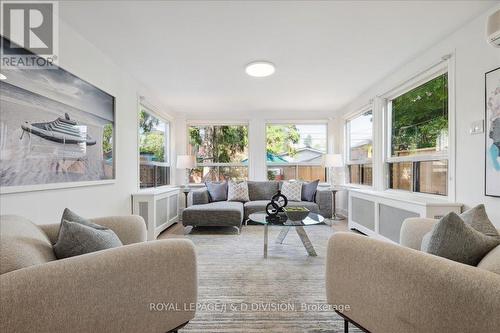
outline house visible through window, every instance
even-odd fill
[[[196,156],[197,168],[190,171],[190,183],[201,183],[207,181],[242,180],[248,179],[248,126],[244,125],[194,125],[188,127],[188,137],[189,151]]]
[[[372,177],[372,165],[373,143],[373,112],[369,110],[346,121],[347,170],[348,172],[348,182],[352,184],[358,184],[371,186],[373,182]]]
[[[139,155],[140,161],[140,188],[156,187],[170,184],[169,144],[169,123],[154,114],[148,109],[141,107],[139,115]]]
[[[442,195],[447,195],[448,163],[448,75],[444,73],[388,101],[388,116],[390,128],[390,155],[387,159],[389,174],[388,188]]]
[[[318,179],[321,181],[326,181],[326,176],[325,167],[322,166],[323,156],[327,151],[327,128],[326,124],[270,124],[266,126],[266,153],[267,175],[269,180],[297,180],[310,181]]]

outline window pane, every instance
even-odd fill
[[[365,164],[363,165],[362,166],[362,184],[371,186],[373,181],[372,176],[373,175],[372,168],[372,164]]]
[[[347,127],[349,139],[349,160],[353,161],[370,159],[372,158],[373,128],[373,118],[372,111],[369,111],[347,122]]]
[[[244,180],[248,179],[248,167],[244,166],[239,167],[227,166],[208,166],[192,169],[190,172],[190,183],[203,183],[207,181],[226,181],[230,180],[237,181]]]
[[[170,179],[168,161],[168,123],[142,109],[139,115],[139,143],[140,165],[140,188],[161,186],[170,184]]]
[[[268,168],[268,180],[293,180],[312,181],[318,179],[321,181],[326,181],[325,173],[325,169],[322,165],[324,155],[327,149],[327,128],[326,124],[275,124],[266,126],[266,157]],[[312,165],[296,165],[299,163],[306,163]]]
[[[321,166],[299,166],[293,165],[295,166],[272,166],[268,167],[268,180],[290,180],[311,181],[318,180],[318,179],[322,182],[326,181],[326,169]]]
[[[267,172],[268,180],[291,180],[296,179],[296,166],[268,166]]]
[[[361,184],[361,165],[357,164],[353,165],[349,165],[348,167],[349,173],[349,182],[353,184]]]
[[[371,186],[373,181],[372,178],[372,164],[354,164],[348,166],[349,178],[349,183],[354,184],[358,184]]]
[[[430,161],[416,162],[417,166],[417,172],[418,178],[416,182],[416,191],[418,192],[434,194],[441,195],[447,195],[447,188],[448,160],[441,160],[439,161]]]
[[[326,152],[327,146],[327,128],[326,124],[277,124],[273,125],[267,125],[266,132],[266,142],[267,160],[268,164],[276,163],[280,164],[285,163],[308,162],[321,164],[323,156]]]
[[[218,163],[248,163],[248,127],[243,125],[203,125],[201,126],[190,126],[188,130],[188,135],[189,149],[193,155],[197,156],[197,163],[201,164]]]
[[[144,188],[161,186],[170,184],[170,167],[162,166],[158,166],[149,164],[148,162],[144,163],[141,160],[140,169],[140,188]]]
[[[433,153],[439,151],[446,151],[448,147],[448,89],[447,74],[443,74],[404,94],[396,98],[391,101],[392,115],[392,131],[391,146],[392,156],[403,156]]]
[[[402,162],[398,163],[390,163],[389,166],[390,178],[390,182],[389,187],[393,189],[400,189],[404,190],[411,191],[412,187],[412,162]]]

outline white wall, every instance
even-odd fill
[[[500,49],[494,48],[486,43],[485,28],[487,15],[500,8],[498,5],[475,19],[427,51],[419,55],[399,69],[369,89],[346,107],[342,109],[341,114],[352,112],[367,104],[369,100],[393,88],[397,85],[441,58],[445,54],[454,53],[455,61],[455,94],[456,116],[456,201],[465,204],[467,208],[484,202],[491,220],[500,227],[500,198],[488,197],[484,195],[484,135],[469,135],[470,124],[474,121],[484,119],[484,73],[500,66]],[[340,131],[343,124],[340,122],[338,129]],[[347,202],[343,201],[344,209]]]
[[[17,214],[22,215],[40,224],[58,221],[64,208],[69,207],[81,215],[91,217],[109,215],[122,215],[131,213],[131,193],[138,191],[137,127],[138,95],[145,96],[147,101],[156,106],[157,111],[163,111],[167,109],[156,102],[153,96],[148,95],[148,89],[128,75],[127,71],[117,66],[102,53],[65,23],[60,21],[59,49],[60,53],[60,66],[72,73],[111,94],[116,98],[116,148],[115,152],[116,164],[116,183],[109,185],[103,185],[10,194],[3,194],[0,198],[0,214]],[[175,128],[175,122],[171,127]],[[171,138],[175,140],[175,134]]]

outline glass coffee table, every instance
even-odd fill
[[[304,228],[304,227],[312,225],[324,224],[324,217],[318,214],[310,212],[305,218],[295,221],[289,219],[285,214],[281,213],[276,217],[270,217],[264,212],[257,212],[249,215],[249,220],[264,225],[264,258],[267,258],[268,242],[268,226],[270,225],[281,226],[282,228],[276,240],[276,243],[282,244],[291,228],[296,228],[295,229],[305,248],[309,256],[317,256],[314,248]]]

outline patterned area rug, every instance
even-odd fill
[[[305,228],[318,255],[317,257],[309,257],[296,232],[291,229],[282,245],[274,243],[281,227],[270,227],[268,257],[263,259],[263,226],[250,225],[244,226],[240,235],[233,228],[194,228],[186,236],[194,242],[197,247],[199,280],[199,307],[195,319],[179,332],[193,332],[289,332],[343,332],[343,320],[330,308],[326,306],[325,283],[325,260],[327,240],[335,231],[328,225],[309,226]],[[349,332],[362,332],[351,326]]]

